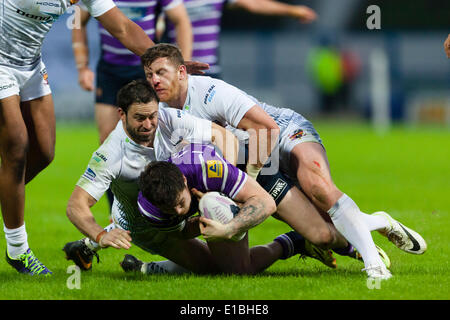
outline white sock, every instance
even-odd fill
[[[163,274],[167,273],[174,274],[178,274],[191,273],[190,271],[169,260],[164,260],[166,261],[158,261],[146,263],[143,264],[141,271],[145,274]]]
[[[27,235],[25,227],[25,224],[20,227],[15,229],[8,229],[4,224],[4,229],[7,246],[7,251],[12,259],[17,258],[21,254],[25,253],[29,246],[27,240]]]
[[[389,227],[390,226],[389,222],[384,216],[378,215],[370,215],[360,211],[361,215],[370,231],[372,231],[384,229]]]
[[[336,228],[358,251],[362,257],[366,268],[373,266],[383,265],[383,263],[377,252],[374,242],[371,236],[370,230],[367,226],[365,220],[362,216],[357,204],[344,193],[328,212]]]

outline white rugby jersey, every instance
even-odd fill
[[[67,11],[68,8],[80,0],[0,0],[0,64],[16,66],[29,66],[36,62],[41,56],[41,47],[47,33],[58,18]],[[115,6],[113,0],[82,0],[88,10],[93,17],[98,17]]]
[[[197,117],[209,120],[223,126],[229,125],[233,127],[237,127],[239,123],[249,109],[255,105],[255,102],[243,91],[221,80],[205,76],[193,76],[189,75],[188,80],[188,90],[186,100],[182,110]],[[165,103],[161,102],[160,107],[168,108],[169,106]]]
[[[260,101],[254,97],[239,89],[221,80],[205,76],[199,76],[189,75],[188,80],[188,91],[183,110],[197,117],[209,120],[225,127],[236,135],[240,140],[244,140],[248,138],[248,134],[242,130],[236,129],[239,123],[251,107],[258,105],[271,116],[280,128],[282,134],[295,112],[287,108],[278,108]],[[160,107],[168,107],[167,103],[160,103]]]
[[[148,227],[148,223],[139,212],[137,204],[138,190],[137,180],[140,174],[149,162],[169,159],[170,155],[178,151],[181,144],[180,136],[187,141],[197,143],[211,143],[211,121],[196,118],[180,110],[172,109],[161,109],[158,115],[158,127],[155,134],[154,147],[152,148],[139,145],[129,138],[125,132],[121,120],[105,141],[93,154],[84,173],[79,180],[76,185],[82,188],[98,201],[110,186],[115,197],[112,212],[114,220],[121,228],[135,232],[144,232]]]

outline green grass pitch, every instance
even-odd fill
[[[69,261],[65,260],[62,248],[66,242],[78,239],[82,236],[65,216],[65,206],[76,182],[83,172],[92,153],[97,147],[97,133],[93,124],[78,124],[58,123],[55,162],[26,187],[26,224],[30,246],[36,254],[54,273],[50,278],[29,277],[19,274],[3,261],[0,265],[0,299],[76,300],[105,299],[187,299],[252,300],[361,299],[365,300],[404,299],[433,300],[450,298],[449,288],[450,172],[450,130],[442,127],[420,126],[395,126],[389,133],[382,136],[376,135],[369,126],[361,123],[344,123],[317,121],[315,125],[326,145],[333,178],[338,187],[352,197],[363,211],[369,213],[385,209],[405,224],[421,233],[428,243],[428,251],[422,256],[409,255],[399,250],[377,233],[372,233],[376,243],[383,247],[391,258],[393,278],[376,288],[368,289],[362,263],[338,256],[338,269],[332,270],[311,259],[301,260],[296,257],[277,262],[262,274],[255,276],[197,276],[191,275],[175,276],[165,275],[155,276],[127,275],[120,269],[119,262],[127,251],[112,249],[100,251],[101,264],[94,262],[93,271],[80,274],[80,289],[70,289]],[[267,243],[278,235],[289,230],[288,226],[270,217],[264,223],[250,231],[250,245]],[[104,225],[108,223],[106,199],[102,199],[93,209],[98,222]],[[163,258],[149,254],[134,246],[128,252],[146,260],[159,260]],[[2,239],[0,249],[4,255],[6,244]]]

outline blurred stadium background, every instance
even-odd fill
[[[224,80],[233,84],[264,101],[280,107],[289,107],[310,118],[324,116],[321,92],[313,79],[314,65],[327,70],[328,79],[322,79],[322,88],[328,86],[333,96],[335,91],[340,93],[333,100],[336,104],[331,114],[369,119],[374,108],[389,110],[383,121],[383,112],[378,113],[382,121],[428,122],[450,126],[450,62],[444,54],[443,43],[450,31],[450,2],[443,0],[388,1],[348,0],[283,0],[288,3],[305,4],[318,12],[319,19],[310,25],[303,25],[292,19],[252,15],[244,11],[227,9],[224,14],[220,49]],[[71,14],[67,14],[58,21],[50,32],[43,47],[43,54],[54,96],[57,120],[92,120],[94,99],[93,93],[83,91],[79,86],[71,46],[70,31],[66,25]],[[96,20],[92,20],[88,23],[91,65],[94,70],[99,54],[99,39]],[[381,15],[381,29],[369,30],[366,23],[371,14],[366,9],[374,4],[379,6]],[[337,52],[346,61],[344,71],[332,67]],[[331,55],[322,55],[313,49],[324,45],[337,50]],[[345,80],[344,75],[349,75],[349,80]]]

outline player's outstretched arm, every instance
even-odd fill
[[[114,7],[96,18],[102,24],[109,33],[121,42],[124,46],[137,55],[140,56],[145,53],[146,50],[154,45],[154,43],[140,27],[121,12],[117,7]]]
[[[295,5],[287,4],[282,2],[271,0],[236,0],[235,5],[250,12],[255,14],[268,15],[291,17],[296,19],[303,23],[310,23],[317,19],[317,15],[315,11],[308,7],[303,5]]]
[[[107,232],[97,223],[90,209],[97,201],[92,196],[79,186],[76,186],[68,202],[66,210],[66,214],[70,221],[74,224],[77,229],[92,240],[97,242],[103,248],[111,246],[118,249],[121,248],[128,249],[132,245],[130,244],[131,238],[128,231],[122,230],[117,228]]]

